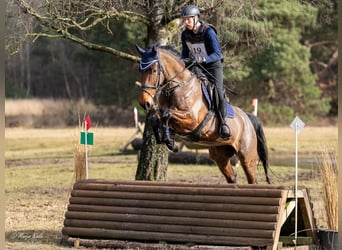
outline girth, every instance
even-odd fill
[[[200,139],[200,132],[213,116],[215,113],[215,111],[211,109],[210,109],[203,120],[201,122],[194,130],[188,133],[184,134],[181,135],[187,137],[192,141],[199,141]]]

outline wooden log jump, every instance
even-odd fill
[[[105,239],[148,242],[167,242],[173,244],[187,243],[222,246],[266,247],[277,248],[282,226],[285,222],[287,213],[286,206],[293,192],[280,186],[270,185],[220,185],[133,181],[114,181],[93,179],[79,181],[74,184],[64,222],[63,234],[74,239]],[[305,226],[313,228],[312,216],[306,212]],[[310,236],[314,236],[311,231]]]

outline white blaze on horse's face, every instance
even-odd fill
[[[153,99],[156,92],[156,88],[158,84],[159,80],[158,63],[156,63],[144,71],[141,72],[141,85],[139,99],[139,103],[145,110],[149,110],[152,106],[154,102]]]

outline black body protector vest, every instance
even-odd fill
[[[205,22],[201,22],[201,26],[196,34],[189,30],[186,30],[185,35],[185,40],[190,53],[189,57],[197,57],[199,56],[204,57],[211,53],[211,51],[208,51],[208,47],[204,38],[204,36],[206,29],[210,27],[214,29],[215,33],[217,33],[215,27],[211,24]]]

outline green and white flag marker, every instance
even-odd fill
[[[91,132],[81,132],[80,137],[80,143],[82,144],[93,145],[94,140],[93,133]]]

